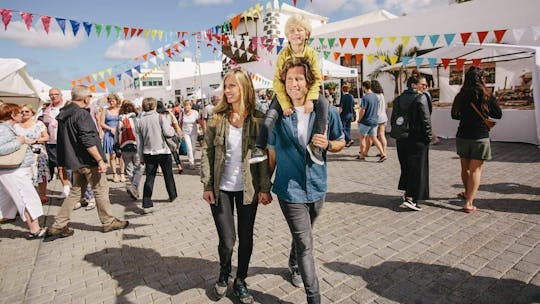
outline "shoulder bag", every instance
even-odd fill
[[[162,114],[159,114],[160,116],[159,120],[160,124],[162,137],[171,151],[178,151],[178,149],[180,145],[180,140],[176,134],[176,131],[174,135],[170,137],[166,137],[163,133],[163,125],[162,118],[163,120]]]
[[[0,169],[14,169],[19,167],[22,163],[25,157],[26,153],[28,147],[27,144],[22,144],[18,150],[9,154],[0,156]]]
[[[470,104],[473,109],[477,114],[483,121],[485,123],[489,130],[490,130],[496,125],[496,121],[490,119],[482,114],[475,105],[474,103],[470,102]]]

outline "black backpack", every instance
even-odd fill
[[[410,129],[411,107],[414,101],[404,105],[404,102],[400,102],[401,100],[400,96],[394,100],[393,109],[391,117],[391,127],[390,136],[395,139],[404,139],[408,138]]]

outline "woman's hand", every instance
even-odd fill
[[[203,200],[204,200],[209,204],[215,204],[215,199],[213,191],[207,191],[203,192]]]
[[[24,144],[28,142],[27,141],[25,137],[23,136],[17,136],[17,140],[18,140],[20,144]]]
[[[260,193],[262,192],[258,193],[258,203],[261,204],[266,205],[272,202],[272,197],[270,193]]]

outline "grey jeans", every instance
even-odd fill
[[[140,183],[142,176],[142,168],[140,159],[140,155],[136,152],[123,152],[122,157],[124,161],[125,167],[125,171],[130,181],[132,186],[137,189]]]
[[[308,304],[319,304],[321,301],[318,279],[315,270],[315,266],[313,252],[313,246],[312,227],[316,219],[322,211],[323,201],[312,203],[292,203],[279,199],[279,203],[292,235],[292,242],[289,260],[289,267],[294,268],[298,267],[300,273],[304,284]]]

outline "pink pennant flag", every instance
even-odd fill
[[[5,30],[7,30],[7,27],[10,22],[12,15],[12,11],[7,9],[0,9],[0,13],[2,16],[2,20],[5,26]]]
[[[42,21],[43,27],[46,33],[48,34],[49,32],[50,27],[50,23],[51,17],[49,16],[41,16],[40,19]]]
[[[20,12],[21,17],[25,23],[28,30],[30,30],[31,26],[32,26],[33,14],[31,13],[24,12]]]

